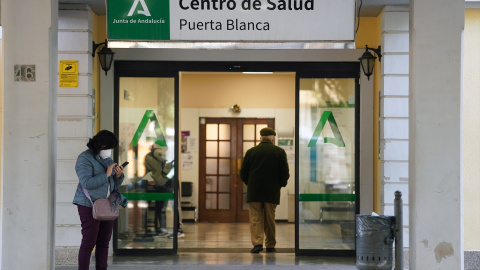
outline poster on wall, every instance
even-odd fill
[[[190,131],[182,131],[181,134],[181,153],[187,153],[194,152],[198,152],[198,147],[197,138],[195,137],[190,136]]]
[[[188,144],[188,139],[190,136],[190,131],[182,131],[181,134],[181,153],[189,153]]]
[[[355,26],[355,0],[209,0],[205,1],[187,0],[107,0],[107,34],[109,40],[150,41],[190,41],[194,42],[217,41],[248,41],[253,42],[306,41],[353,42]]]
[[[59,87],[78,87],[79,77],[78,64],[78,60],[60,60],[59,63]]]
[[[185,171],[189,171],[193,169],[193,156],[190,154],[182,154],[182,160],[181,169]]]

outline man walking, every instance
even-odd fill
[[[263,244],[265,238],[266,252],[275,252],[276,238],[275,233],[275,210],[280,201],[280,191],[281,187],[285,187],[289,178],[289,171],[286,154],[284,150],[278,146],[274,145],[276,133],[273,129],[268,127],[260,130],[261,142],[256,146],[248,150],[245,155],[240,172],[241,179],[247,186],[247,202],[249,205],[251,240],[254,247],[250,253],[258,253],[263,250]]]

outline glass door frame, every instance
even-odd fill
[[[356,196],[355,213],[359,214],[360,204],[360,189],[359,184],[360,158],[360,99],[359,89],[360,65],[358,61],[352,62],[262,62],[227,61],[208,62],[204,61],[144,61],[116,60],[114,64],[114,132],[118,137],[119,131],[119,85],[120,77],[165,77],[174,78],[175,82],[175,163],[178,164],[180,130],[179,125],[179,73],[183,71],[204,72],[296,72],[295,103],[295,174],[294,178],[295,188],[295,255],[330,256],[355,256],[355,250],[344,251],[332,250],[299,250],[299,165],[298,154],[299,148],[298,144],[299,132],[299,84],[300,78],[356,78],[356,89],[355,100],[356,104],[355,117],[355,135],[356,139],[355,152],[355,186]],[[177,254],[178,245],[176,236],[173,242],[173,249],[157,249],[117,250],[117,222],[115,222],[113,237],[114,255],[160,255]],[[175,237],[178,224],[177,218],[178,192],[178,166],[175,166],[174,197],[174,219]],[[118,149],[114,150],[114,160],[118,162]]]
[[[337,79],[342,78],[351,78],[355,79],[355,168],[354,172],[355,192],[355,215],[359,213],[360,205],[360,183],[359,179],[360,175],[360,106],[359,62],[346,62],[341,69],[333,69],[326,71],[325,70],[301,72],[297,72],[296,77],[296,106],[295,110],[296,115],[295,142],[295,201],[295,254],[301,256],[326,256],[349,257],[354,257],[356,253],[356,249],[350,250],[309,249],[299,249],[300,245],[299,241],[300,237],[300,198],[299,153],[300,107],[300,79],[331,78]]]
[[[175,122],[174,120],[175,133],[174,160],[175,164],[178,164],[179,139],[180,138],[179,129],[179,102],[178,98],[179,90],[179,73],[180,72],[168,69],[159,69],[161,70],[134,68],[138,65],[129,65],[129,63],[124,61],[115,61],[114,84],[114,133],[118,138],[120,131],[119,122],[120,110],[119,106],[120,102],[119,90],[121,77],[154,78],[174,78],[174,97],[175,101],[174,108]],[[173,210],[173,232],[174,236],[172,249],[153,249],[149,248],[139,249],[118,249],[118,218],[115,222],[113,232],[113,251],[115,255],[149,255],[153,256],[162,255],[173,255],[177,254],[178,246],[177,236],[178,226],[178,213],[176,209],[178,208],[178,197],[179,193],[178,180],[178,166],[174,166],[174,184],[173,199],[174,203]],[[114,152],[114,158],[115,162],[118,162],[118,149],[116,148]]]

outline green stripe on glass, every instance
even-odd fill
[[[164,201],[173,200],[174,198],[174,194],[172,193],[122,193],[128,200],[135,201],[143,200],[148,201]]]
[[[348,201],[355,202],[356,200],[356,195],[354,194],[299,194],[299,201]]]

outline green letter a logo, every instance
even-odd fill
[[[155,142],[157,145],[162,146],[167,146],[165,138],[161,129],[161,127],[153,110],[147,110],[144,115],[130,144],[130,146],[137,146],[140,138],[142,135],[147,125],[149,120],[155,125],[154,132],[155,130],[156,137],[146,137],[146,140]]]
[[[331,143],[336,145],[340,147],[345,147],[345,144],[334,117],[332,112],[330,111],[324,111],[311,139],[308,144],[308,147],[313,147],[315,146],[322,131],[327,121],[329,122],[333,133],[335,137],[335,138],[328,137],[324,137],[324,143]]]
[[[135,10],[139,3],[142,6],[143,10],[138,10],[137,12],[138,14],[142,14],[148,17],[152,16],[151,15],[147,6],[145,2],[145,0],[135,0],[135,1],[132,6],[127,16],[130,17],[132,16]]]

